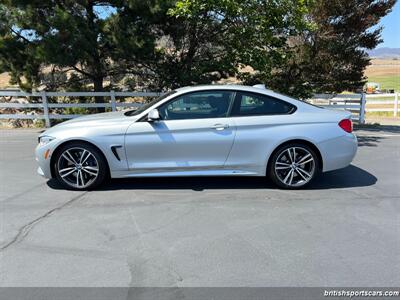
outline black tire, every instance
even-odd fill
[[[276,149],[270,158],[267,173],[270,179],[278,186],[285,189],[300,189],[305,187],[311,183],[320,171],[320,165],[319,156],[315,153],[314,149],[306,144],[298,143],[288,143]],[[294,152],[294,160],[298,163],[291,161]],[[303,158],[306,164],[301,164]],[[282,170],[277,170],[276,168],[280,168]],[[312,157],[312,161],[308,162],[311,159]],[[290,174],[291,171],[293,175]]]
[[[104,181],[108,176],[108,166],[103,155],[96,147],[84,142],[72,142],[61,146],[57,151],[53,167],[55,176],[61,185],[68,189],[77,190],[91,190],[97,187],[104,182]],[[82,158],[82,154],[84,154],[83,163],[78,160]],[[75,179],[77,184],[72,184]],[[85,159],[85,156],[89,156]]]

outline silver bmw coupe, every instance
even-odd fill
[[[36,149],[36,159],[39,165],[38,173],[47,178],[56,178],[65,188],[82,190],[96,188],[108,178],[180,176],[268,176],[274,183],[283,188],[294,189],[306,186],[320,173],[345,167],[350,164],[357,151],[357,140],[352,131],[351,113],[324,109],[274,92],[258,86],[217,85],[178,88],[135,110],[90,115],[71,120],[48,129],[39,136],[39,143]]]

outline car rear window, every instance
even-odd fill
[[[235,100],[234,109],[233,107],[232,116],[243,116],[270,115],[285,114],[289,114],[293,113],[296,109],[296,107],[290,103],[267,95],[260,94],[248,92],[239,92]]]

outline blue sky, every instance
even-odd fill
[[[383,43],[379,44],[377,48],[381,47],[400,48],[400,1],[397,1],[391,13],[386,16],[381,20],[380,24],[383,28],[382,35]]]

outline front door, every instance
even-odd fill
[[[181,95],[158,107],[161,120],[152,122],[142,121],[134,123],[128,128],[125,139],[125,145],[128,159],[129,169],[136,172],[172,172],[213,169],[222,169],[233,144],[235,132],[235,127],[230,118],[227,117],[233,98],[233,91],[201,91]]]

